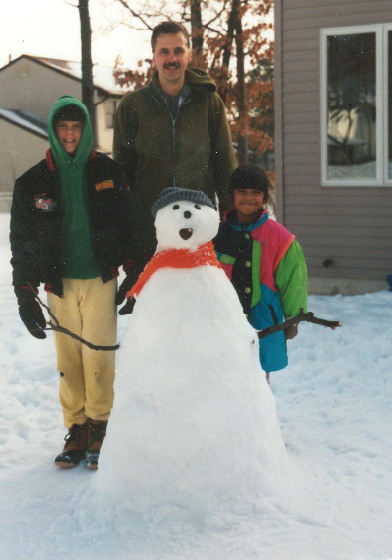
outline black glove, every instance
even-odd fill
[[[127,302],[119,311],[119,315],[122,315],[131,314],[133,311],[134,306],[136,302],[135,298],[129,298],[128,297]]]
[[[144,260],[132,265],[126,273],[126,276],[119,288],[115,298],[116,305],[120,305],[124,302],[127,292],[132,289],[145,265],[145,260]]]
[[[127,275],[121,284],[116,295],[115,300],[116,305],[119,305],[123,303],[125,299],[126,295],[126,294],[133,286],[136,281],[133,274],[129,274],[131,275]]]
[[[296,337],[298,333],[298,324],[295,324],[290,326],[285,329],[285,336],[286,340],[292,339]]]
[[[22,297],[18,298],[19,308],[19,313],[22,320],[30,333],[37,339],[46,339],[46,334],[43,330],[46,326],[46,321],[39,304],[34,298],[32,294],[25,293]]]

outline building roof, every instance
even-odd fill
[[[1,118],[11,123],[37,135],[44,139],[48,139],[47,128],[47,123],[45,120],[35,116],[23,110],[16,110],[6,109],[0,108],[0,118]]]
[[[70,76],[71,78],[81,82],[82,76],[81,62],[79,62],[41,57],[24,54],[3,67],[4,68],[15,63],[22,58],[26,58],[29,59],[63,74]],[[115,80],[113,75],[114,67],[95,64],[93,66],[93,77],[94,87],[110,95],[123,96],[126,91],[119,86],[115,84]]]

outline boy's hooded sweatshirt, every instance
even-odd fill
[[[59,179],[63,214],[62,227],[63,231],[62,264],[63,278],[86,279],[98,277],[100,273],[94,252],[91,230],[89,209],[87,175],[87,165],[93,145],[93,134],[91,122],[87,108],[78,100],[70,96],[63,96],[53,105],[49,115],[48,134],[51,151],[56,167]],[[84,112],[85,118],[82,135],[76,153],[72,156],[67,153],[58,140],[53,124],[54,115],[63,107],[70,104],[77,106]]]

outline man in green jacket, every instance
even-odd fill
[[[235,160],[231,136],[224,105],[218,94],[213,80],[203,70],[186,68],[191,59],[189,35],[184,25],[170,21],[159,24],[153,31],[151,40],[154,64],[157,70],[148,86],[140,90],[126,94],[119,106],[115,120],[113,153],[115,160],[125,166],[133,193],[137,194],[141,219],[144,226],[146,247],[152,252],[156,245],[151,208],[162,189],[174,186],[204,191],[213,200],[216,192],[222,212],[227,206],[226,195],[230,176],[235,167]]]

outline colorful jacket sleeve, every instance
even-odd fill
[[[280,262],[275,275],[275,282],[278,288],[282,305],[283,311],[285,317],[291,317],[297,315],[302,307],[305,313],[307,310],[307,270],[305,258],[300,244],[295,239]]]

